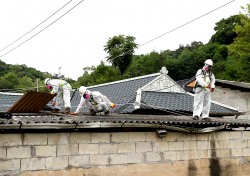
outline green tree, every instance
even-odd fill
[[[225,65],[226,69],[223,75],[223,77],[228,79],[231,80],[235,80],[239,81],[250,82],[250,66],[249,68],[250,62],[250,4],[248,4],[246,8],[246,12],[247,12],[245,15],[241,14],[241,25],[236,25],[235,30],[237,34],[237,39],[236,37],[234,41],[229,47],[228,45],[229,52],[229,56],[228,60]]]
[[[15,73],[9,72],[7,73],[1,77],[0,78],[0,89],[15,89],[19,83],[19,79]]]
[[[83,75],[78,78],[76,82],[72,85],[73,87],[78,88],[81,86],[88,86],[92,84],[91,78],[88,72],[88,71],[85,70]]]
[[[108,42],[107,43],[104,47],[104,51],[108,54],[107,61],[113,65],[111,66],[118,67],[122,75],[123,75],[131,63],[132,62],[132,58],[134,53],[134,49],[137,48],[137,44],[133,41],[135,41],[135,37],[129,36],[120,35],[118,36],[114,36],[113,38],[109,38]]]
[[[235,30],[236,34],[237,32],[237,37],[232,44],[228,47],[229,49],[229,54],[230,56],[234,55],[234,56],[236,55],[240,57],[249,57],[250,55],[250,3],[248,6],[248,13],[244,15],[242,13],[241,16],[241,24],[243,25],[236,25]]]
[[[108,66],[104,64],[105,63],[101,61],[101,62],[97,67],[91,66],[93,67],[85,67],[83,76],[79,77],[77,81],[72,85],[76,87],[85,86],[91,86],[93,85],[105,83],[115,81],[122,79],[119,69],[112,66]]]
[[[100,62],[102,63],[96,67],[95,71],[90,74],[92,82],[91,81],[91,85],[98,84],[106,83],[119,80],[120,78],[121,80],[121,75],[120,70],[114,67],[105,65],[104,62]]]
[[[26,76],[19,78],[19,84],[15,87],[20,88],[21,88],[25,90],[25,89],[28,90],[34,90],[36,87],[36,82],[35,82],[29,77]]]
[[[164,66],[165,62],[165,58],[163,53],[159,53],[155,51],[154,51],[149,54],[137,56],[134,56],[132,62],[130,66],[126,72],[124,76],[127,77],[131,77],[140,76],[148,74],[156,73],[157,72]]]
[[[237,36],[237,34],[234,29],[235,29],[235,26],[241,23],[241,19],[240,15],[236,15],[232,16],[228,17],[230,18],[220,20],[220,21],[216,23],[216,25],[214,29],[217,32],[211,37],[210,41],[214,43],[224,44],[226,45],[230,45],[234,40]]]

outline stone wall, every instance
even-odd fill
[[[226,94],[223,93],[223,92],[216,90],[211,94],[212,98],[212,100],[217,101],[224,104],[235,108],[241,111],[246,112],[246,115],[241,115],[237,118],[240,119],[250,119],[250,92],[242,92],[239,90],[233,90],[229,88],[223,88],[220,86],[215,86],[220,90],[222,90],[226,92]]]
[[[177,132],[168,132],[165,138],[159,138],[155,132],[100,132],[96,133],[88,132],[48,133],[0,134],[0,175],[41,176],[57,176],[61,175],[76,176],[153,176],[151,175],[164,176],[168,175],[188,176],[203,175],[201,176],[232,175],[250,175],[250,132],[246,131],[223,131],[203,134],[193,134]]]

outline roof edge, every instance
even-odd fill
[[[0,92],[0,94],[5,95],[23,95],[25,93],[14,93],[4,92]]]
[[[137,77],[126,79],[112,82],[101,84],[96,85],[87,87],[89,88],[93,88],[103,86],[114,84],[125,82],[133,80],[142,79],[140,78],[145,78],[153,76],[161,75],[161,73],[153,73],[155,74],[151,74]]]
[[[219,102],[217,101],[211,100],[211,102],[218,105],[223,106],[227,108],[232,109],[238,112],[239,112],[239,109],[233,107]]]

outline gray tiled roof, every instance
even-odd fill
[[[234,87],[243,88],[249,91],[250,89],[250,83],[240,82],[232,81],[224,80],[216,79],[216,83],[218,83],[222,85],[222,84],[225,85],[226,85]]]
[[[193,109],[193,96],[190,95],[186,93],[163,92],[162,92],[143,91],[141,97],[142,104],[141,109],[156,109],[165,111],[171,114],[192,115]],[[211,108],[211,113],[228,113],[228,114],[232,113],[232,115],[238,111],[234,110],[214,103],[212,103]],[[135,110],[133,106],[132,102],[129,104],[127,104],[122,107],[118,110],[117,111],[121,113],[133,113]]]
[[[130,101],[136,96],[136,91],[140,88],[144,86],[160,75],[158,74],[150,74],[152,75],[143,76],[130,79],[123,80],[109,83],[95,86],[87,87],[91,91],[100,91],[102,94],[107,96],[113,102],[117,105],[116,109]],[[75,111],[80,101],[80,96],[78,90],[71,92],[71,111]],[[83,107],[83,112],[87,111],[87,109]],[[50,101],[49,106],[51,103]],[[62,109],[63,111],[63,106]]]
[[[116,82],[97,86],[94,86],[87,88],[91,91],[100,91],[102,94],[107,96],[111,101],[117,105],[116,109],[129,102],[134,99],[136,95],[136,91],[140,88],[144,86],[160,75],[158,74],[153,74],[150,76],[142,77],[135,79],[130,79]],[[80,97],[78,91],[77,91],[72,99],[72,109],[76,108],[79,103],[80,99]]]
[[[12,108],[12,105],[23,95],[19,94],[14,94],[0,93],[0,112],[6,112],[11,106]]]
[[[161,111],[163,114],[192,115],[193,101],[193,96],[184,93],[166,92],[142,91],[141,100],[141,105],[140,109],[135,110],[133,104],[135,100],[138,89],[143,87],[158,77],[161,74],[154,74],[125,80],[123,80],[109,83],[105,84],[88,87],[89,90],[94,91],[99,91],[103,94],[110,98],[110,100],[118,106],[114,109],[112,109],[113,112],[122,114],[129,113],[136,113],[143,112],[143,109],[146,113],[148,112],[144,110],[157,111]],[[1,102],[0,107],[0,111],[4,112],[10,108],[20,97],[21,95],[0,95]],[[224,106],[212,103],[211,112],[221,116],[222,113],[227,114],[239,112]],[[71,111],[75,111],[76,108],[80,101],[80,96],[78,91],[73,92],[71,94],[71,103],[72,107]],[[83,107],[83,113],[87,111],[87,109]]]

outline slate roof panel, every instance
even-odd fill
[[[110,100],[117,104],[125,104],[135,98],[136,94],[136,91],[140,88],[144,86],[160,75],[153,75],[149,77],[146,77],[139,79],[130,80],[122,82],[118,82],[113,84],[109,84],[101,86],[93,87],[89,87],[89,90],[94,91],[99,91],[103,94],[110,98]]]
[[[250,83],[240,82],[225,80],[216,79],[216,83],[219,85],[225,86],[226,84],[228,87],[237,88],[241,88],[249,91],[250,89]]]
[[[111,101],[117,105],[117,107],[116,108],[111,110],[112,112],[120,108],[120,107],[134,99],[136,95],[136,91],[140,88],[144,86],[160,75],[158,74],[154,74],[145,76],[133,78],[127,80],[123,80],[109,83],[95,86],[91,86],[87,88],[91,91],[98,91],[107,96]],[[81,98],[79,93],[78,90],[70,92],[72,97],[71,100],[71,111],[75,111],[79,103]],[[86,107],[83,107],[82,112],[86,112],[88,111]]]
[[[22,96],[22,94],[12,94],[4,93],[0,93],[0,112],[7,112],[8,109],[12,107],[13,104],[19,100]]]
[[[168,93],[158,92],[152,92],[148,91],[146,92],[142,92],[142,101],[146,102],[149,105],[155,107],[160,107],[164,108],[168,110],[175,111],[184,111],[192,113],[193,109],[193,105],[194,97],[188,94],[182,93],[172,93],[166,92]],[[223,112],[227,113],[234,112],[238,112],[234,110],[214,103],[212,103],[211,106],[211,112]]]
[[[141,101],[142,101],[140,109],[149,109],[149,108],[162,110],[171,113],[177,112],[175,113],[179,114],[192,115],[193,109],[193,105],[194,97],[188,94],[183,93],[163,92],[143,91],[142,90]],[[211,105],[211,113],[234,113],[239,112],[232,109],[213,103]],[[121,108],[116,111],[116,112],[121,113],[133,113],[135,110],[133,106],[133,102],[130,102],[130,104],[126,104]]]

